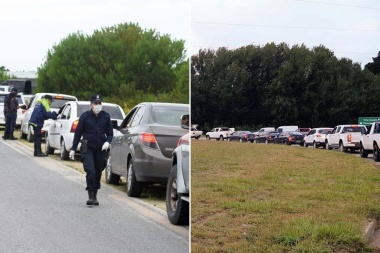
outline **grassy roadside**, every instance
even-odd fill
[[[161,209],[166,211],[165,194],[166,196],[166,187],[161,185],[150,185],[143,188],[143,192],[139,199],[140,199]],[[70,160],[66,161],[60,160],[60,155],[59,151],[55,151],[55,154],[49,156],[49,157],[58,161],[69,167],[78,171],[84,174],[83,166],[81,162],[79,161],[79,157],[76,157],[76,161],[72,161]],[[27,146],[33,149],[33,143],[30,143],[26,140],[20,138],[20,130],[16,129],[14,133],[15,138],[16,137],[20,139],[16,140]],[[126,191],[126,181],[123,177],[119,185],[110,185],[117,189],[124,192]],[[101,184],[107,184],[105,181],[104,170],[103,175],[101,180]],[[0,135],[3,136],[4,129],[2,128],[0,131]],[[44,151],[44,144],[43,142],[42,147]]]
[[[192,225],[191,223],[192,252],[373,252],[363,236],[364,228],[372,218],[380,220],[380,170],[363,159],[346,154],[320,149],[307,149],[300,147],[274,145],[209,141],[192,141]]]

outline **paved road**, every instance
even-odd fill
[[[172,226],[167,219],[166,213],[137,199],[129,198],[126,194],[106,185],[98,192],[99,207],[88,207],[84,204],[88,197],[85,188],[85,179],[84,175],[50,158],[41,158],[33,157],[31,151],[17,142],[0,140],[1,171],[0,194],[0,252],[156,252],[171,252],[176,253],[189,252],[189,227]]]

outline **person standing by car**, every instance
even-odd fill
[[[45,120],[48,119],[56,119],[57,117],[57,113],[55,112],[51,112],[50,110],[50,106],[53,101],[53,99],[51,95],[46,95],[39,101],[38,101],[34,109],[28,124],[32,125],[34,133],[34,156],[41,157],[45,157],[48,155],[43,153],[42,152],[41,146],[42,138],[41,130],[42,128]]]
[[[83,113],[80,117],[74,136],[73,144],[69,155],[70,159],[74,160],[75,151],[80,141],[81,143],[81,159],[86,175],[86,180],[88,195],[89,198],[86,203],[88,205],[99,205],[97,198],[97,192],[100,188],[100,181],[104,164],[106,153],[109,147],[113,137],[113,129],[111,119],[109,114],[102,110],[102,99],[100,94],[91,95],[90,102],[91,110]],[[82,140],[79,139],[83,136]]]
[[[19,109],[19,106],[18,101],[16,96],[17,96],[18,91],[16,88],[12,88],[10,93],[5,97],[4,102],[4,109],[5,123],[6,123],[5,127],[4,136],[1,137],[5,140],[8,139],[13,140],[18,139],[14,137],[14,129],[16,124],[17,114],[17,109]]]

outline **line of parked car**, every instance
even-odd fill
[[[104,162],[106,182],[110,184],[119,184],[121,176],[127,179],[126,191],[127,195],[131,197],[139,197],[145,185],[157,183],[167,185],[166,201],[168,217],[173,224],[188,224],[189,218],[189,125],[182,125],[182,120],[189,117],[189,104],[145,102],[137,105],[126,115],[119,105],[112,103],[102,103],[104,111],[110,114],[114,129],[114,136]],[[90,101],[80,101],[74,96],[65,94],[44,93],[37,93],[31,97],[29,105],[22,105],[24,112],[20,122],[20,135],[31,143],[34,139],[34,133],[28,122],[37,103],[44,95],[49,94],[54,98],[50,109],[59,113],[56,120],[49,119],[45,121],[42,131],[45,138],[46,153],[52,154],[58,149],[61,160],[69,160],[69,154],[80,115],[90,109]],[[81,150],[79,145],[77,151]]]

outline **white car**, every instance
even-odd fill
[[[189,225],[189,202],[190,200],[189,195],[190,191],[189,168],[189,160],[190,152],[189,143],[190,135],[191,134],[187,133],[179,139],[177,146],[173,152],[172,157],[172,166],[168,180],[166,194],[166,206],[168,218],[171,223],[175,225]],[[184,129],[188,129],[188,127]]]
[[[50,104],[51,111],[53,111],[58,112],[59,110],[66,102],[71,101],[77,101],[77,98],[74,96],[64,94],[50,93],[38,93],[31,97],[30,99],[29,106],[28,106],[26,111],[21,119],[21,129],[20,131],[21,135],[20,137],[25,139],[26,138],[29,142],[33,142],[34,138],[34,133],[33,128],[29,125],[29,121],[31,117],[33,111],[37,103],[42,97],[46,95],[50,95],[53,97],[53,101],[51,105]],[[49,119],[43,124],[48,124]],[[46,131],[46,127],[42,129]]]
[[[325,127],[321,127],[319,128],[314,128],[312,129],[305,135],[303,143],[304,147],[307,147],[312,145],[315,148],[317,148],[321,146],[325,149],[326,147],[325,143],[326,137],[327,134],[332,132],[333,128]]]
[[[20,107],[17,111],[16,127],[21,125],[21,120],[24,115],[26,111],[26,110],[21,108],[21,106],[26,105],[27,103],[26,99],[28,95],[22,95],[18,94],[16,97],[18,101]],[[0,92],[0,125],[5,125],[5,116],[3,112],[4,110],[4,100],[7,94],[8,96],[9,92]]]
[[[47,154],[53,154],[56,149],[60,150],[60,156],[62,160],[68,160],[70,150],[72,146],[75,132],[79,119],[82,114],[90,109],[90,101],[70,101],[65,104],[59,112],[57,119],[53,123],[49,125],[48,129],[45,133],[45,143],[46,141],[45,149]],[[119,126],[125,117],[125,114],[123,110],[119,105],[111,103],[106,103],[102,102],[102,110],[110,114],[112,121]],[[78,152],[80,149],[80,143],[77,148]]]

